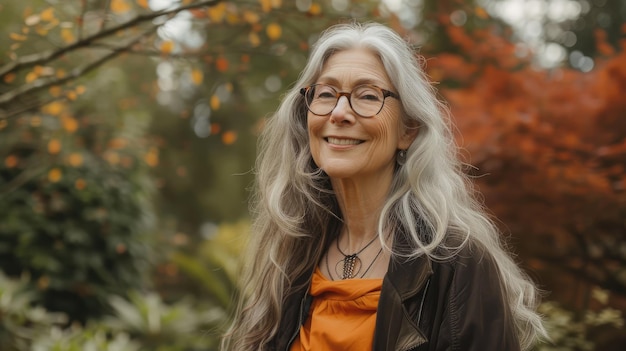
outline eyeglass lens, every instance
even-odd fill
[[[385,96],[382,90],[374,86],[366,85],[357,86],[349,93],[339,93],[336,89],[331,86],[321,84],[317,84],[310,87],[306,92],[306,100],[308,108],[313,114],[320,115],[328,115],[336,106],[340,97],[344,95],[349,98],[349,102],[352,109],[359,115],[363,117],[371,117],[379,113],[383,106]]]

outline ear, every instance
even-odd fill
[[[398,141],[398,149],[403,150],[408,149],[415,139],[419,133],[420,124],[416,121],[412,120],[407,123],[403,124],[401,128],[402,128],[400,137]]]

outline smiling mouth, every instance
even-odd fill
[[[356,145],[360,144],[364,142],[363,140],[351,139],[336,138],[332,137],[326,137],[328,138],[324,138],[328,143],[338,145]]]

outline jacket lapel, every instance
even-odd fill
[[[427,342],[427,338],[419,328],[418,323],[421,313],[424,293],[419,294],[424,288],[433,272],[430,260],[425,256],[421,256],[415,259],[410,260],[392,259],[389,264],[388,271],[384,279],[381,292],[377,314],[376,327],[374,339],[373,350],[377,351],[381,350],[410,350]]]

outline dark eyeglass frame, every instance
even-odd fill
[[[321,83],[317,83],[300,89],[300,94],[305,97],[305,103],[307,107],[308,111],[315,115],[320,116],[325,116],[331,113],[336,107],[340,98],[344,95],[347,99],[351,109],[359,116],[365,118],[370,118],[375,116],[381,112],[384,106],[385,101],[387,97],[391,97],[400,100],[400,96],[396,93],[386,89],[384,89],[375,85],[367,84],[359,85],[355,87],[349,92],[340,92],[335,88],[331,85]],[[358,88],[364,86],[374,88],[381,91],[383,97],[380,109],[376,113],[367,116],[359,114],[352,105],[352,99],[351,101],[352,92]],[[324,86],[329,87],[336,92],[336,97],[335,104],[329,112],[325,114],[318,114],[312,111],[309,105],[309,103],[306,97],[308,92],[317,86]]]

